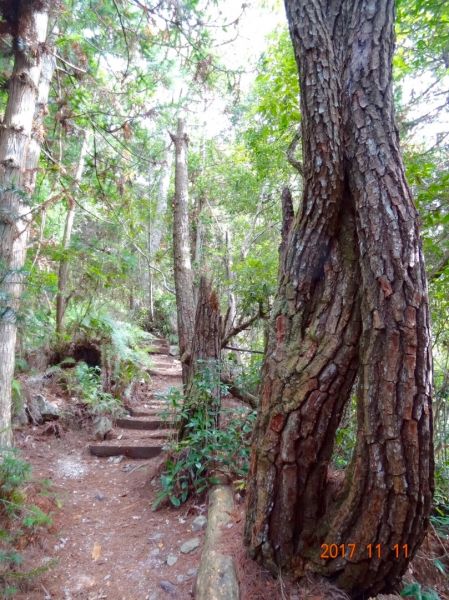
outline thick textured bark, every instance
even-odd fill
[[[283,187],[281,198],[282,204],[282,218],[281,241],[279,249],[279,258],[280,266],[279,273],[282,274],[283,267],[283,263],[288,245],[288,236],[294,220],[294,214],[293,201],[290,189],[287,187]]]
[[[22,269],[24,265],[28,235],[31,218],[30,205],[27,195],[31,193],[34,180],[24,169],[34,170],[38,165],[27,163],[27,153],[29,148],[38,92],[38,88],[42,67],[42,45],[45,41],[47,32],[48,14],[42,2],[24,2],[20,4],[17,30],[22,38],[27,41],[27,45],[19,44],[17,38],[14,43],[15,48],[14,67],[9,86],[7,104],[0,132],[0,447],[9,446],[11,442],[11,386],[14,372],[16,336],[17,332],[16,318],[23,282]]]
[[[48,42],[42,47],[41,62],[41,70],[38,87],[38,91],[32,130],[31,135],[26,154],[23,178],[23,184],[25,189],[30,193],[34,192],[42,144],[45,138],[44,120],[48,110],[48,101],[51,83],[56,66],[56,59],[53,48]]]
[[[192,342],[192,348],[191,359],[189,365],[189,385],[201,365],[210,361],[216,363],[220,360],[222,343],[221,340],[221,318],[219,302],[216,292],[212,290],[210,281],[204,276],[201,276],[198,291],[198,300],[196,309],[194,334]]]
[[[67,298],[66,291],[69,273],[69,261],[67,256],[67,252],[70,246],[76,210],[76,205],[75,200],[71,195],[67,199],[68,206],[62,243],[62,248],[64,253],[59,263],[58,278],[58,289],[56,299],[56,331],[60,336],[63,332],[64,322],[64,317],[67,306]],[[73,182],[74,186],[78,187],[82,178],[88,146],[88,135],[84,131],[84,135],[80,152],[79,160]]]
[[[177,134],[171,136],[175,146],[175,192],[173,204],[173,236],[174,274],[176,295],[179,345],[182,364],[183,385],[188,383],[188,366],[184,357],[191,356],[191,345],[193,337],[195,313],[193,278],[191,259],[188,202],[188,183],[187,156],[188,138],[185,132],[185,124],[183,119],[178,118]]]
[[[161,165],[161,171],[159,176],[158,195],[153,216],[150,218],[148,226],[148,245],[149,263],[152,264],[155,254],[159,249],[165,228],[165,218],[168,202],[168,196],[170,184],[172,163],[172,154],[167,150]],[[150,265],[149,270],[149,305],[150,321],[154,321],[154,301],[153,278],[153,271]]]
[[[330,576],[355,597],[395,587],[423,538],[427,524],[433,488],[430,337],[426,282],[415,208],[405,179],[393,114],[391,65],[394,15],[393,0],[333,0],[285,0],[287,14],[300,75],[301,94],[304,190],[302,206],[291,228],[281,265],[280,284],[272,316],[267,353],[263,370],[263,385],[251,463],[245,538],[253,555],[272,569],[286,568],[301,576],[307,568]],[[356,450],[342,486],[336,489],[328,484],[328,467],[334,445],[334,436],[357,374],[358,432]],[[340,549],[336,558],[322,559],[323,544],[336,544]]]
[[[220,363],[222,342],[221,337],[222,327],[220,309],[217,294],[212,290],[210,281],[203,275],[200,280],[195,318],[195,325],[188,371],[188,381],[185,398],[185,407],[189,410],[194,411],[196,407],[196,384],[195,377],[209,370],[208,378],[212,385],[210,392],[210,405],[208,409],[213,412],[213,416],[216,426],[218,426],[220,398]],[[181,440],[185,432],[186,419],[180,424],[179,437]]]

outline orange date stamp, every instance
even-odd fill
[[[381,544],[368,544],[363,548],[367,558],[372,559],[379,559],[387,555],[392,554],[394,559],[404,558],[408,558],[409,554],[408,544],[404,544],[402,545],[396,544],[391,547],[388,547]],[[359,547],[356,543],[348,543],[346,544],[322,544],[320,558],[326,560],[341,558],[345,558],[349,559],[353,558]]]

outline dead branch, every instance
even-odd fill
[[[230,393],[236,398],[249,405],[254,409],[256,409],[258,405],[258,398],[252,394],[238,387],[233,379],[221,373],[220,379],[222,383],[226,385]]]
[[[303,176],[303,166],[301,162],[295,157],[295,153],[299,142],[301,139],[301,129],[299,128],[296,132],[288,148],[286,153],[288,162],[298,171],[301,176]]]

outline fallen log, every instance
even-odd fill
[[[194,596],[196,600],[239,600],[239,588],[233,558],[229,556],[221,554],[215,550],[219,540],[222,527],[230,521],[230,514],[234,508],[233,492],[230,486],[224,485],[217,485],[210,490],[209,499],[208,522],[203,550],[194,589]]]

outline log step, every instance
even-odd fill
[[[114,444],[125,445],[133,444],[134,445],[147,445],[151,446],[155,440],[169,440],[174,437],[175,430],[169,429],[147,430],[117,429],[114,431],[118,434],[117,438],[103,442],[110,445]]]
[[[179,370],[173,371],[175,370],[166,371],[168,370],[161,370],[149,369],[148,372],[150,376],[157,377],[168,377],[179,378],[181,373]]]
[[[149,354],[156,354],[169,355],[170,347],[170,345],[168,341],[164,339],[156,339],[151,342],[148,350]]]
[[[131,417],[159,417],[162,411],[161,409],[157,410],[147,409],[149,410],[141,410],[130,408],[128,410]]]
[[[146,459],[155,457],[161,454],[163,450],[162,446],[135,446],[113,445],[90,445],[89,448],[90,453],[95,456],[102,457],[118,456],[122,455],[132,459]]]
[[[150,408],[144,410],[136,409],[129,409],[129,417],[138,418],[148,418],[146,419],[156,418],[156,420],[161,420],[161,414],[164,413],[164,415],[168,413],[170,418],[176,416],[174,410],[167,411],[167,409],[162,407],[158,410]]]
[[[146,420],[141,420],[137,418],[118,418],[116,421],[116,426],[122,428],[128,429],[147,430],[153,430],[165,428],[169,428],[171,424],[161,420],[154,420],[150,421]]]

